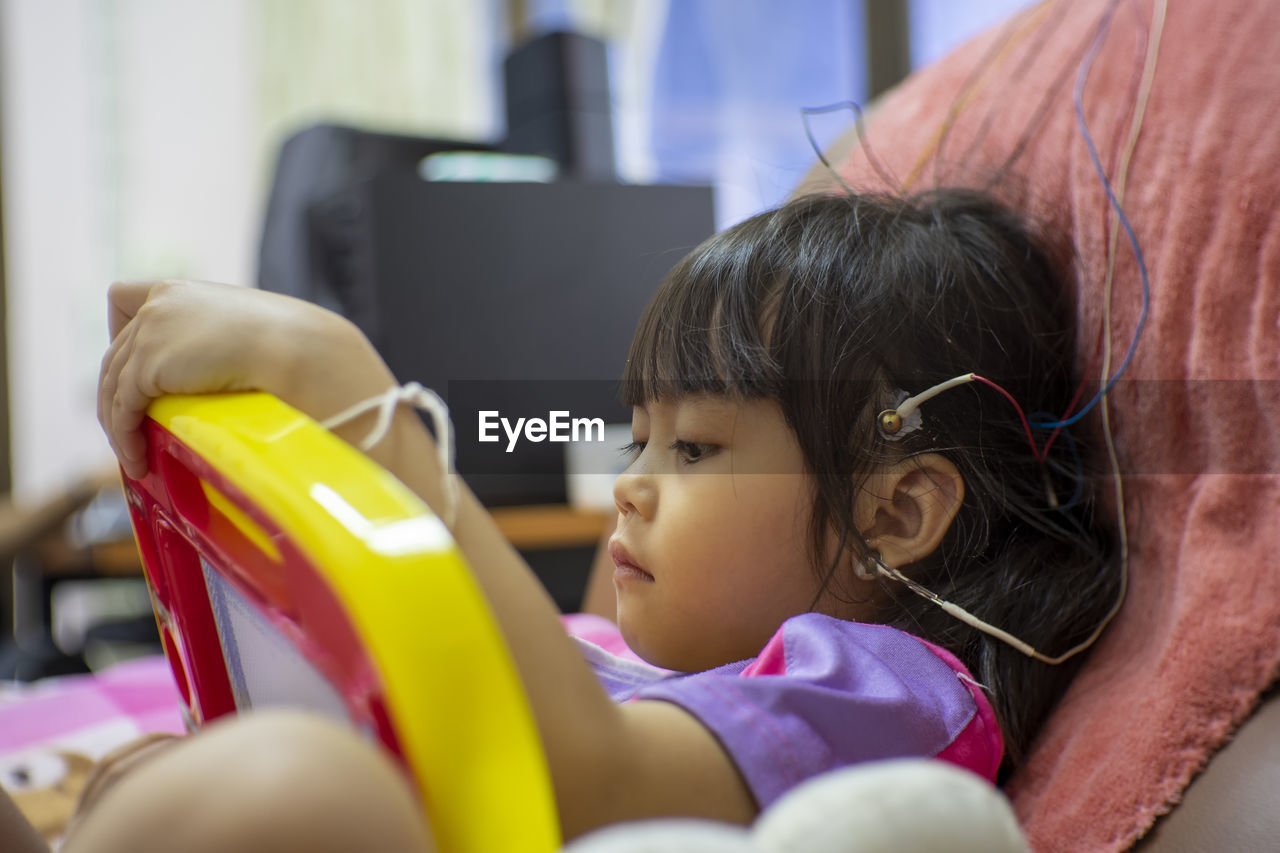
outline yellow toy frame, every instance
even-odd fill
[[[384,469],[301,413],[265,393],[162,398],[150,407],[148,423],[148,475],[124,482],[160,632],[193,725],[258,704],[308,704],[308,692],[282,697],[272,677],[273,695],[265,702],[246,687],[238,641],[220,602],[229,595],[259,633],[292,650],[295,666],[318,675],[341,701],[348,722],[382,742],[408,769],[441,851],[555,851],[560,840],[551,785],[540,740],[516,669],[485,600],[447,529],[417,496]],[[271,655],[265,666],[291,666]]]

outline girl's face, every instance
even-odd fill
[[[632,429],[637,455],[615,484],[614,494],[619,513],[617,530],[610,542],[620,630],[631,648],[652,664],[681,671],[699,671],[756,655],[785,619],[810,609],[819,586],[810,558],[808,527],[814,494],[796,438],[775,402],[696,395],[634,407]]]

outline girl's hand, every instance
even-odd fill
[[[103,359],[99,382],[98,417],[127,475],[136,479],[146,474],[145,440],[139,428],[151,401],[163,395],[258,390],[270,392],[312,416],[321,419],[394,384],[389,371],[361,333],[345,319],[304,301],[259,290],[196,282],[117,282],[109,291],[109,322],[111,343]]]

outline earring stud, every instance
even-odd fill
[[[859,560],[854,560],[854,573],[857,578],[866,581],[874,580],[882,573],[881,564],[881,558],[878,552],[874,551],[870,551],[866,556]]]

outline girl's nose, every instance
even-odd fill
[[[638,459],[615,480],[613,491],[616,506],[620,514],[624,516],[635,513],[648,520],[652,519],[656,506],[656,491],[653,476],[642,467]]]

